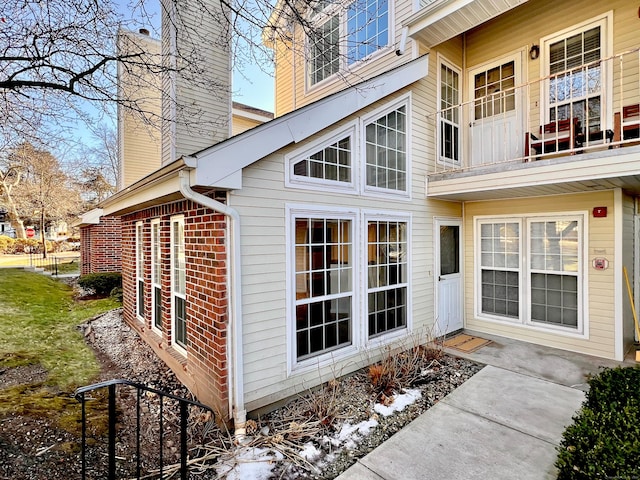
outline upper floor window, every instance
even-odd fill
[[[351,182],[351,137],[347,136],[310,155],[306,155],[301,159],[293,164],[293,174],[299,176],[341,182]]]
[[[325,79],[338,72],[340,59],[339,39],[340,29],[340,22],[339,15],[334,15],[325,20],[322,24],[317,27],[310,40],[310,54],[309,69],[310,83],[313,85]]]
[[[407,157],[406,106],[404,105],[378,118],[365,126],[366,146],[366,185],[370,187],[405,192],[407,188]]]
[[[348,66],[364,59],[390,43],[389,0],[355,0],[350,2],[334,1],[321,1],[312,13],[311,20],[314,24],[313,32],[309,35],[308,62],[307,68],[308,72],[309,84],[314,85],[339,72],[341,65]],[[345,57],[346,61],[340,60]]]
[[[387,0],[356,0],[349,5],[347,11],[347,61],[349,65],[363,59],[389,43],[389,6]]]
[[[440,110],[439,119],[439,161],[444,162],[460,162],[460,125],[461,115],[459,103],[460,103],[460,70],[441,61],[440,68],[440,76],[439,80],[440,86],[439,94],[440,94],[439,104]]]
[[[607,33],[611,20],[610,15],[589,21],[573,28],[543,39],[545,66],[545,74],[550,77],[545,86],[546,114],[548,121],[576,119],[580,122],[579,127],[592,140],[602,133],[607,116],[605,110],[611,99],[602,98],[607,95],[606,83],[610,74],[611,62],[603,62],[610,54],[607,43]]]

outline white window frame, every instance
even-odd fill
[[[360,182],[360,172],[358,168],[359,152],[359,142],[358,125],[357,121],[353,121],[343,128],[336,132],[332,132],[320,138],[304,148],[304,151],[297,151],[285,156],[285,165],[287,165],[287,174],[285,177],[285,187],[339,193],[356,194],[359,190],[358,186]],[[346,137],[350,138],[351,149],[350,156],[351,178],[351,182],[344,182],[304,176],[294,174],[294,168],[295,164],[307,157],[316,153]]]
[[[362,337],[366,348],[373,348],[385,345],[408,335],[413,331],[412,310],[412,266],[411,251],[412,215],[397,212],[374,210],[363,210],[362,215],[362,231],[361,236],[362,240],[360,246],[361,250],[362,276],[362,312],[360,316],[364,319],[361,327],[363,331]],[[370,221],[393,222],[406,223],[406,231],[406,282],[397,285],[406,287],[406,319],[405,326],[385,332],[369,338],[368,317],[369,312],[368,305],[368,294],[370,289],[368,283],[368,251],[369,247],[368,234],[368,225]],[[377,291],[391,290],[390,288],[382,289],[373,288]]]
[[[356,209],[307,205],[286,205],[287,221],[287,267],[286,265],[288,306],[287,323],[287,347],[288,351],[287,360],[287,367],[288,373],[300,373],[312,370],[319,365],[327,365],[338,359],[345,358],[356,353],[361,342],[360,338],[361,332],[357,324],[359,299],[359,293],[356,287],[358,282],[359,262],[358,244],[359,240],[359,221]],[[318,218],[347,220],[351,222],[352,267],[351,343],[301,360],[297,359],[296,338],[296,283],[295,279],[296,271],[296,254],[295,250],[296,240],[296,222],[297,218]]]
[[[150,282],[151,288],[151,326],[153,331],[162,336],[162,330],[156,324],[158,320],[156,317],[156,290],[159,289],[160,298],[160,302],[162,302],[162,246],[161,241],[162,235],[160,218],[151,219],[151,228],[150,232],[151,240],[151,278]],[[160,274],[160,283],[156,283],[155,277]],[[160,318],[160,323],[162,322],[162,318]]]
[[[474,216],[474,274],[474,317],[480,320],[551,334],[575,338],[589,339],[588,290],[588,248],[586,248],[589,236],[588,227],[589,212],[577,211],[575,212],[559,212],[555,214],[535,214]],[[549,221],[568,221],[578,221],[580,235],[578,241],[578,270],[577,274],[578,284],[578,325],[576,329],[572,329],[562,326],[531,321],[531,291],[530,278],[532,270],[530,263],[530,226],[532,222]],[[519,315],[518,319],[482,313],[481,269],[481,224],[504,223],[518,223],[520,227],[519,250],[520,254],[519,265]]]
[[[456,160],[441,156],[443,139],[442,137],[441,124],[445,122],[454,126],[454,123],[443,118],[441,113],[438,114],[437,139],[437,160],[438,164],[449,165],[462,165],[463,161],[463,150],[462,138],[463,134],[462,125],[462,119],[463,109],[459,106],[458,109],[458,121],[457,125],[458,131],[458,159]],[[462,69],[442,55],[438,52],[437,59],[437,106],[438,112],[441,112],[442,106],[442,83],[443,81],[441,72],[443,66],[454,72],[458,75],[458,100],[457,105],[462,105],[463,91],[463,82]]]
[[[144,298],[144,289],[145,285],[144,274],[144,221],[137,221],[135,224],[135,258],[136,286],[135,290],[136,300],[136,317],[139,321],[144,322],[145,305]]]
[[[412,128],[411,121],[412,117],[411,104],[411,92],[390,103],[385,105],[377,109],[360,119],[360,160],[362,193],[369,196],[410,199],[411,197],[411,184],[412,180],[411,171],[411,149],[412,141],[411,134]],[[367,167],[366,138],[366,127],[380,118],[404,106],[405,108],[405,115],[406,119],[405,128],[405,160],[406,164],[405,177],[405,191],[367,185],[366,169]]]
[[[174,239],[175,227],[176,223],[182,226],[183,233],[184,231],[184,214],[170,217],[170,252],[171,274],[171,343],[175,350],[185,356],[187,355],[187,349],[177,341],[176,332],[176,317],[175,313],[176,309],[176,304],[175,299],[178,298],[184,300],[186,306],[186,258],[185,261],[185,292],[183,293],[175,290],[180,286],[175,283],[176,270],[175,245]],[[187,336],[186,329],[187,325],[186,312],[185,313],[185,336]],[[183,235],[182,244],[184,248],[185,239]]]
[[[315,26],[321,26],[333,17],[338,16],[339,30],[339,43],[338,47],[339,53],[338,70],[317,82],[312,83],[309,60],[305,62],[305,84],[307,93],[323,86],[339,78],[340,72],[352,73],[375,58],[388,53],[393,50],[393,43],[395,36],[395,24],[393,20],[395,16],[395,2],[387,0],[387,45],[379,46],[375,51],[356,61],[349,63],[348,54],[348,29],[347,25],[349,8],[352,3],[363,0],[339,0],[328,5],[324,10],[317,12],[311,12],[308,17],[308,21],[312,22]],[[313,47],[307,34],[305,41],[307,56],[310,59]]]
[[[603,61],[613,56],[613,11],[611,10],[603,14],[547,36],[541,38],[540,42],[542,50],[541,54],[540,73],[541,78],[547,78],[550,74],[550,45],[571,36],[598,26],[601,28],[601,58],[603,67],[601,73],[601,127],[602,131],[613,128],[612,121],[613,83],[613,61]],[[540,86],[542,113],[541,111],[542,124],[550,123],[549,81],[542,81]]]

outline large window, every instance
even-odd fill
[[[188,344],[187,338],[186,315],[186,276],[185,253],[184,224],[183,216],[171,217],[171,273],[172,326],[173,340],[176,346],[182,349],[186,349]]]
[[[311,86],[325,79],[338,72],[340,65],[340,50],[339,46],[340,26],[340,19],[338,15],[334,15],[326,20],[316,28],[310,39],[310,50],[309,75]]]
[[[380,49],[389,45],[390,37],[389,4],[388,0],[355,0],[351,2],[323,0],[319,2],[310,18],[314,26],[308,42],[309,46],[308,76],[310,85],[314,85],[339,72],[341,65],[349,66],[366,58]]]
[[[162,301],[161,278],[161,263],[162,259],[161,255],[160,220],[155,218],[151,223],[151,280],[152,302],[152,326],[160,332],[162,328]]]
[[[294,219],[295,227],[295,341],[296,358],[300,360],[333,350],[352,343],[353,277],[353,222],[349,219],[314,217],[299,217]]]
[[[520,222],[509,222],[482,223],[480,227],[481,237],[480,241],[481,311],[488,314],[517,319],[519,318],[520,290]]]
[[[440,66],[440,92],[439,139],[440,161],[448,163],[460,161],[460,89],[460,74],[458,69],[448,65],[443,62]]]
[[[406,106],[402,106],[370,122],[365,126],[366,148],[366,186],[374,188],[406,192],[407,188],[407,132]]]
[[[388,0],[356,0],[348,6],[347,13],[347,62],[351,64],[363,59],[379,49],[388,45],[389,39],[389,5]]]
[[[139,319],[143,319],[145,314],[144,301],[144,226],[143,222],[136,222],[135,229],[136,234],[135,238],[136,240],[135,247],[136,269],[136,313]]]
[[[536,326],[546,326],[581,333],[580,311],[582,284],[582,269],[580,257],[582,236],[582,216],[546,218],[541,217],[501,220],[479,220],[479,314]],[[522,263],[523,247],[527,253],[526,261]]]
[[[407,323],[407,226],[407,222],[372,220],[367,222],[367,275],[368,321],[368,334],[370,338],[398,329],[406,327]]]
[[[587,23],[581,27],[546,40],[545,45],[547,67],[550,78],[548,83],[546,97],[549,121],[577,118],[580,122],[580,127],[583,132],[589,132],[592,139],[595,133],[601,134],[602,126],[602,116],[605,69],[601,59],[607,57],[604,42],[605,19]]]
[[[578,310],[579,238],[580,232],[577,220],[545,220],[543,221],[531,221],[529,225],[531,258],[530,265],[531,321],[556,325],[572,328],[578,328]]]

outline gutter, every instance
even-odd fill
[[[229,331],[227,335],[227,358],[231,357],[228,363],[229,409],[232,414],[237,439],[241,441],[245,438],[246,411],[244,403],[242,314],[240,239],[240,215],[236,210],[220,202],[192,190],[190,183],[190,171],[195,168],[195,159],[191,157],[185,157],[185,164],[187,168],[179,171],[180,185],[180,191],[184,197],[223,215],[227,216],[231,222],[230,228],[227,229],[227,237],[231,236],[231,242],[226,242],[230,249],[227,257],[232,259],[227,275],[227,284],[230,288]]]

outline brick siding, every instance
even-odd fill
[[[100,223],[95,225],[84,226],[80,228],[81,256],[81,275],[92,273],[107,272],[121,272],[121,239],[122,231],[119,217],[106,216],[101,218]]]
[[[228,316],[226,275],[227,261],[225,239],[226,217],[191,201],[184,200],[151,208],[122,217],[122,245],[123,307],[125,320],[140,333],[160,357],[176,374],[198,399],[216,409],[224,418],[228,417],[228,390],[226,341]],[[175,215],[184,215],[186,270],[187,337],[188,344],[186,357],[172,347],[171,328],[171,301],[170,218]],[[151,258],[151,222],[160,218],[162,317],[161,336],[152,327]],[[136,314],[136,260],[135,241],[136,224],[139,220],[143,222],[145,316],[141,320]]]

